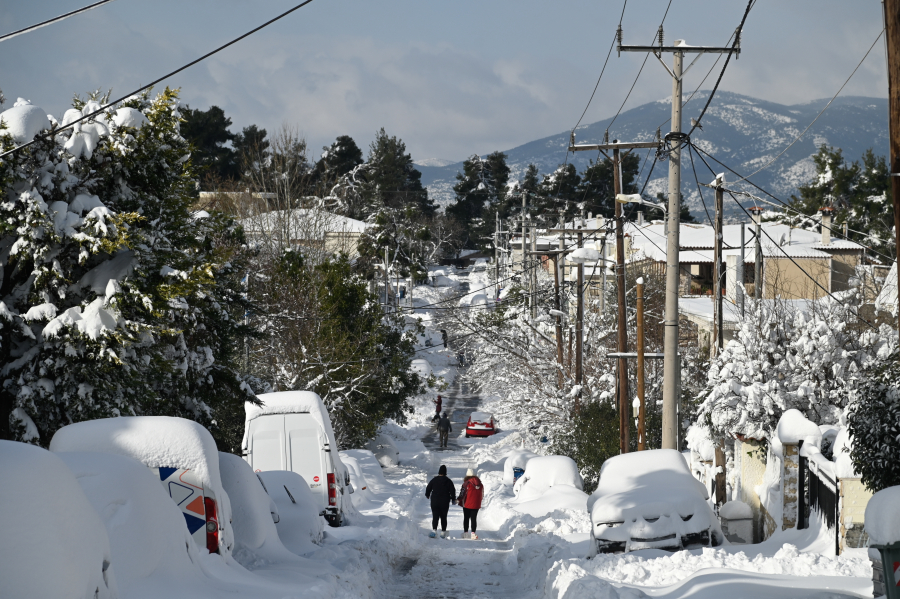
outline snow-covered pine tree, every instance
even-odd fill
[[[234,366],[234,347],[246,331],[239,322],[247,303],[240,294],[240,240],[229,219],[190,212],[195,181],[188,144],[180,135],[176,92],[167,89],[153,99],[143,94],[0,161],[2,277],[0,284],[0,357],[3,362],[0,418],[1,436],[46,444],[56,429],[76,420],[135,414],[172,414],[194,418],[209,424],[250,397]],[[57,124],[40,109],[22,100],[1,115],[0,145],[6,150]],[[63,125],[101,108],[97,100],[77,101],[62,119]]]

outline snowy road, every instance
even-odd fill
[[[404,557],[396,561],[392,579],[385,587],[384,598],[438,598],[443,599],[497,597],[527,597],[522,578],[518,574],[517,559],[511,542],[481,522],[478,531],[480,539],[472,541],[462,539],[462,508],[452,505],[448,518],[448,539],[430,539],[426,537],[431,530],[431,508],[423,489],[410,506],[410,517],[417,522],[423,543],[417,555]],[[470,413],[481,407],[481,396],[471,392],[466,382],[456,382],[446,391],[444,407],[453,424],[454,431],[451,435],[446,449],[439,448],[437,430],[433,427],[421,440],[435,456],[434,471],[441,464],[448,466],[448,475],[458,487],[468,468],[478,468],[465,451],[470,445],[461,435]]]

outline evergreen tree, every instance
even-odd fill
[[[405,144],[395,136],[388,136],[383,128],[377,134],[375,139],[370,145],[368,158],[365,164],[363,179],[360,188],[360,193],[366,201],[371,215],[385,208],[396,210],[411,208],[427,216],[433,215],[437,209],[428,197],[427,190],[421,185],[421,174],[414,166],[411,155],[407,153]]]
[[[167,89],[152,101],[148,95],[133,98],[111,111],[21,151],[0,162],[1,246],[9,248],[0,290],[0,360],[5,365],[0,376],[0,436],[46,444],[58,428],[75,421],[123,415],[161,414],[191,417],[209,426],[224,450],[241,440],[234,427],[226,426],[253,395],[237,373],[236,350],[243,339],[254,334],[240,323],[248,305],[239,281],[245,271],[241,249],[245,243],[227,216],[191,216],[196,178],[188,144],[180,134],[176,92]],[[92,100],[65,113],[63,125],[101,108]],[[16,144],[0,125],[0,147],[7,149]],[[38,110],[25,104],[11,110]]]
[[[599,160],[595,162],[591,160],[581,176],[581,182],[578,189],[579,194],[585,204],[585,211],[607,218],[613,218],[615,213],[614,175],[611,160]],[[629,194],[638,193],[636,180],[640,159],[636,154],[630,152],[622,155],[622,193]]]
[[[565,208],[569,215],[581,212],[576,206],[583,201],[583,195],[580,191],[581,179],[574,164],[565,164],[556,169],[554,173],[544,176],[537,190],[537,196],[535,202],[529,201],[529,206],[534,206],[533,212],[538,213],[556,212],[560,207]]]
[[[323,153],[313,170],[313,185],[322,186],[321,192],[326,195],[338,181],[352,172],[355,168],[364,163],[362,152],[351,136],[341,135],[329,147],[323,147]]]
[[[236,161],[240,164],[244,163],[249,157],[253,157],[261,155],[265,156],[268,153],[270,142],[266,139],[267,133],[266,129],[260,129],[254,124],[244,128],[241,133],[235,134],[232,143],[234,150]]]
[[[232,124],[231,118],[226,116],[220,107],[213,105],[208,110],[192,109],[186,104],[181,109],[182,122],[180,128],[182,136],[193,146],[192,160],[201,174],[208,173],[220,179],[236,179],[240,174],[236,154],[227,144],[236,138],[229,130]]]
[[[506,198],[510,170],[506,163],[506,155],[501,152],[494,152],[483,159],[475,155],[464,162],[462,173],[457,173],[454,189],[456,202],[447,207],[446,213],[459,221],[467,234],[466,247],[478,246],[481,238],[490,234],[494,229],[494,216]]]

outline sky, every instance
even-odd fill
[[[623,2],[608,0],[459,0],[441,2],[433,0],[316,0],[280,21],[165,82],[181,89],[181,100],[196,109],[218,104],[233,121],[233,133],[253,123],[272,132],[284,125],[298,128],[315,154],[339,135],[351,135],[365,151],[380,127],[403,140],[414,160],[439,159],[458,161],[477,153],[483,155],[571,129],[585,110],[619,23]],[[119,0],[0,44],[0,85],[9,106],[20,96],[60,117],[74,95],[111,87],[116,98],[189,62],[297,4],[299,0]],[[757,0],[744,27],[741,58],[730,62],[719,89],[794,105],[834,95],[884,27],[879,0]],[[671,79],[652,56],[628,95],[645,55],[613,52],[582,124],[612,117],[624,102],[624,110],[671,95]],[[724,45],[746,10],[745,0],[672,0],[664,23],[666,43],[680,38],[693,45]],[[89,4],[91,0],[6,0],[0,13],[0,33],[10,32]],[[622,21],[625,44],[650,44],[663,18],[669,0],[629,0]],[[887,97],[884,40],[880,40],[841,95]],[[715,58],[703,57],[685,78],[685,90],[696,88]],[[719,67],[701,88],[712,88]]]

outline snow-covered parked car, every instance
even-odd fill
[[[591,516],[591,535],[593,550],[600,553],[624,552],[650,548],[674,551],[706,546],[720,546],[724,538],[716,518],[707,502],[708,494],[703,484],[693,477],[682,454],[674,450],[661,449],[624,454],[610,458],[602,465],[597,488],[588,500],[588,510]]]
[[[268,494],[274,501],[277,507],[279,519],[275,526],[281,541],[288,550],[297,555],[304,556],[315,549],[314,543],[320,542],[323,536],[323,519],[321,518],[319,501],[301,475],[290,471],[268,471],[258,473],[259,478]]]
[[[300,474],[318,501],[319,509],[331,526],[340,526],[344,519],[345,495],[353,492],[348,473],[340,459],[329,415],[319,395],[309,391],[288,391],[258,395],[262,405],[245,403],[245,430],[242,446],[245,459],[255,472],[286,470]]]
[[[536,517],[548,514],[558,509],[585,510],[588,497],[583,490],[583,480],[575,462],[567,456],[552,455],[533,457],[527,461],[524,472],[515,483],[513,490],[516,499],[512,506],[516,511],[527,513]]]
[[[399,452],[392,438],[383,433],[378,433],[375,438],[369,441],[366,445],[366,449],[372,452],[382,467],[391,467],[399,465]]]
[[[109,540],[102,521],[83,492],[74,475],[60,458],[47,450],[29,444],[0,440],[0,471],[3,477],[0,491],[0,596],[13,598],[36,597],[65,597],[75,599],[105,599],[118,597],[116,573],[118,563],[113,564]]]
[[[479,412],[475,411],[469,415],[465,430],[466,439],[473,436],[489,436],[497,433],[496,424],[492,414],[485,412]]]
[[[211,434],[198,423],[180,418],[160,416],[134,416],[102,419],[80,422],[60,428],[51,440],[50,450],[54,452],[96,452],[122,455],[141,462],[157,475],[165,490],[181,511],[188,529],[197,545],[213,553],[229,554],[233,544],[230,503],[221,483],[219,468],[219,454]]]
[[[511,451],[507,456],[504,462],[503,484],[513,486],[523,474],[528,461],[533,458],[538,457],[536,453],[523,449],[517,449]]]

